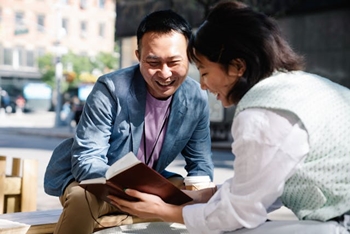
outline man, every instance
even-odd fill
[[[186,52],[189,39],[192,35],[190,26],[182,17],[172,11],[168,10],[155,12],[145,17],[139,26],[137,32],[138,48],[135,52],[140,64],[105,75],[99,78],[87,100],[74,139],[69,139],[65,141],[55,149],[45,174],[44,183],[45,190],[49,195],[59,196],[64,209],[54,233],[75,234],[92,232],[95,224],[94,220],[99,216],[119,210],[114,207],[83,190],[78,184],[81,180],[104,176],[105,172],[111,164],[130,151],[134,152],[140,160],[160,173],[175,184],[182,184],[182,177],[164,169],[180,154],[185,158],[188,175],[209,175],[212,179],[213,173],[213,164],[211,158],[211,146],[209,124],[209,110],[206,93],[201,90],[198,83],[187,77],[189,64]]]

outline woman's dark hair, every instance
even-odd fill
[[[172,32],[170,31],[175,31],[184,35],[187,41],[188,41],[192,38],[192,34],[191,27],[187,21],[183,17],[171,10],[160,10],[149,14],[149,15],[145,16],[138,27],[136,35],[137,35],[137,43],[139,50],[141,45],[141,40],[144,34],[148,32],[162,33],[166,34]]]
[[[233,59],[243,59],[246,65],[246,69],[243,75],[229,92],[228,98],[236,104],[251,87],[261,80],[270,76],[275,71],[290,71],[303,69],[303,59],[294,52],[282,36],[276,21],[259,12],[254,11],[249,7],[241,3],[233,1],[225,1],[217,4],[208,15],[206,20],[199,28],[196,34],[189,43],[188,51],[188,55],[191,62],[198,61],[195,52],[204,56],[209,60],[220,64],[227,70]]]

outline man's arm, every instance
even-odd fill
[[[76,180],[79,181],[92,178],[104,176],[109,166],[107,164],[108,160],[106,156],[109,148],[109,144],[113,123],[113,118],[116,114],[117,106],[106,83],[102,82],[100,78],[96,83],[87,100],[79,123],[77,129],[73,146],[72,147],[72,173]]]
[[[204,91],[200,91],[201,97],[195,102],[191,103],[191,110],[189,111],[190,115],[199,116],[192,119],[192,123],[195,127],[195,128],[191,137],[184,148],[181,153],[184,157],[186,161],[186,165],[185,168],[189,175],[209,175],[212,180],[213,178],[213,167],[211,145],[210,124],[209,111],[208,96]],[[199,115],[194,115],[195,112]]]

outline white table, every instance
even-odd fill
[[[22,223],[10,221],[8,220],[0,219],[0,234],[25,234],[28,230],[30,226]]]
[[[148,222],[146,223],[140,223],[125,225],[120,226],[106,229],[93,233],[96,234],[125,234],[123,233],[132,234],[183,234],[187,234],[189,233],[186,228],[185,225],[176,223],[158,222]]]

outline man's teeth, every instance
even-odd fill
[[[169,85],[173,82],[172,81],[168,82],[162,82],[158,81],[159,84],[165,86]]]

